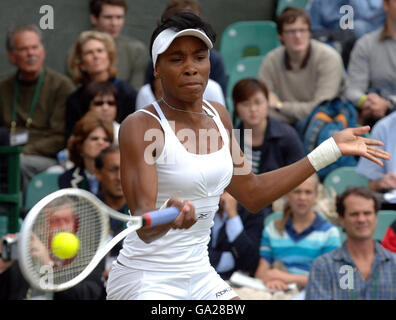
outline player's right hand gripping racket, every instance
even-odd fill
[[[19,263],[22,273],[30,284],[40,290],[50,292],[62,291],[74,286],[86,278],[113,247],[128,234],[145,226],[154,226],[172,222],[180,212],[178,208],[174,207],[149,212],[141,216],[131,216],[120,213],[110,208],[104,204],[91,193],[82,189],[70,188],[57,191],[40,200],[29,212],[24,221],[18,236]],[[79,249],[76,255],[67,259],[62,259],[54,255],[51,248],[52,239],[58,232],[66,232],[75,234],[79,240]],[[109,217],[128,222],[128,227],[109,241]]]

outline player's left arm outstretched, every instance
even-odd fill
[[[256,212],[268,205],[296,187],[317,171],[308,156],[292,164],[282,168],[261,174],[256,175],[251,172],[247,173],[239,169],[244,166],[249,166],[234,136],[231,136],[230,148],[234,164],[234,174],[230,183],[226,190],[246,208],[252,212]],[[362,156],[382,166],[381,159],[390,160],[390,154],[376,147],[384,144],[380,141],[359,136],[371,130],[369,126],[356,128],[348,128],[336,133],[334,137],[333,148],[338,149],[339,156],[344,155]],[[217,110],[220,114],[223,122],[227,130],[232,134],[232,123],[227,111],[215,104]],[[321,165],[326,162],[327,158],[336,157],[335,154],[322,146],[319,153]],[[317,150],[314,157],[318,157]]]

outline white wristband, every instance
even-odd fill
[[[336,161],[342,155],[337,145],[332,137],[331,137],[323,142],[311,152],[307,156],[310,162],[316,171],[318,171]]]

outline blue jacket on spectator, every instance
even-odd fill
[[[213,228],[208,246],[209,256],[211,264],[223,279],[228,280],[234,271],[238,270],[253,273],[257,267],[259,259],[259,249],[262,231],[263,229],[265,212],[269,210],[268,207],[255,214],[250,213],[238,203],[238,217],[220,222],[220,218],[217,214],[215,217],[215,225],[219,228]],[[233,256],[224,256],[225,252],[230,252]]]
[[[339,29],[341,18],[348,12],[340,13],[341,6],[348,5],[353,8],[353,30],[357,38],[361,37],[363,35],[383,26],[385,21],[385,13],[382,7],[382,0],[312,0],[310,6],[308,6],[307,10],[309,14],[311,22],[311,26],[313,30],[322,29]]]

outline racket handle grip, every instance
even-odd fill
[[[169,207],[167,208],[153,211],[143,214],[143,216],[145,219],[145,226],[153,226],[165,224],[173,221],[179,215],[180,211],[177,207]]]

